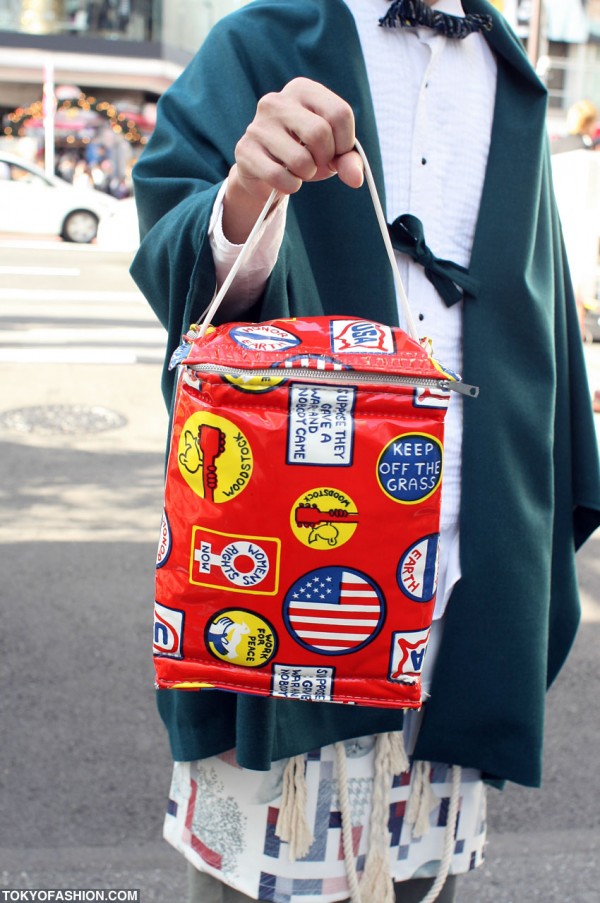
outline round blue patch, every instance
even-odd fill
[[[441,482],[443,453],[441,441],[429,434],[407,433],[396,437],[384,448],[377,462],[377,479],[382,490],[390,498],[402,504],[416,504],[430,497],[438,488]]]

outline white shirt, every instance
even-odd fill
[[[386,12],[382,0],[345,0],[355,19],[370,85],[382,156],[388,223],[403,213],[412,213],[423,222],[426,242],[435,255],[465,266],[469,265],[491,137],[496,81],[496,62],[482,34],[475,33],[462,40],[452,40],[427,28],[381,28],[377,21]],[[462,301],[448,309],[424,274],[423,268],[405,256],[397,253],[398,267],[418,325],[433,341],[434,356],[451,369],[462,372]],[[446,593],[439,592],[435,615],[440,618],[455,580],[459,578],[458,551],[462,434],[462,399],[454,392],[446,420],[445,456],[441,520],[447,538],[441,544],[440,573],[446,556],[451,573]],[[252,261],[252,272],[237,277],[227,298],[229,313],[241,314],[259,294],[274,265],[284,230],[286,204],[282,202],[265,226]],[[211,240],[219,284],[223,281],[240,249],[226,241],[221,228],[220,192],[211,220]],[[435,9],[455,15],[465,15],[459,0],[439,0]],[[461,106],[448,113],[448,93],[461,96]]]

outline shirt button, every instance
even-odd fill
[[[419,321],[423,321],[425,318],[423,313],[419,313],[418,317]]]
[[[421,164],[426,166],[427,160],[424,156],[421,160]]]

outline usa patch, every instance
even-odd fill
[[[394,340],[392,330],[388,326],[375,322],[353,319],[341,319],[331,322],[331,341],[333,353],[338,353],[393,354],[395,350]]]

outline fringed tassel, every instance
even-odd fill
[[[342,826],[342,840],[345,865],[351,903],[361,903],[361,895],[356,868],[356,858],[354,849],[346,765],[346,751],[343,742],[337,742],[335,745],[339,800]]]
[[[435,795],[431,787],[429,776],[431,767],[429,763],[422,761],[414,761],[413,766],[413,773],[409,799],[405,814],[405,820],[412,825],[412,833],[414,837],[421,837],[428,833],[430,827],[429,818],[430,814],[439,804],[439,800]]]
[[[394,903],[395,899],[394,885],[390,875],[389,857],[385,851],[377,851],[369,855],[360,885],[361,893],[365,901],[378,901],[378,903]]]
[[[401,732],[378,734],[376,744],[373,793],[369,846],[364,872],[360,885],[361,894],[364,900],[380,903],[394,903],[395,897],[393,882],[390,873],[388,850],[389,846],[389,799],[393,775],[408,770],[409,764]]]
[[[283,784],[281,802],[275,832],[280,839],[288,843],[288,855],[291,862],[306,856],[314,840],[314,837],[307,819],[306,809],[307,803],[307,791],[305,773],[305,755],[298,755],[289,759],[283,774]]]
[[[451,793],[444,837],[443,852],[439,870],[433,884],[426,895],[422,898],[421,903],[435,903],[445,884],[450,870],[454,849],[459,810],[461,779],[462,769],[458,766],[452,766],[451,785]]]
[[[401,732],[388,733],[390,756],[390,767],[392,775],[398,775],[409,770],[410,764],[404,743],[403,736]]]

